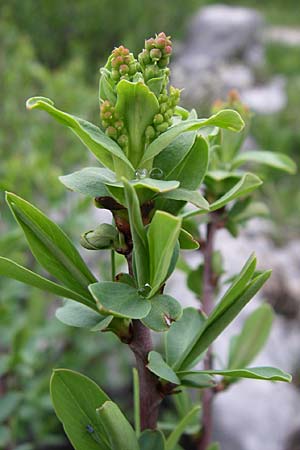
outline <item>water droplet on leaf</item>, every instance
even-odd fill
[[[164,175],[163,171],[159,168],[152,168],[150,172],[150,177],[154,179],[158,179],[158,180],[162,179]]]
[[[144,297],[146,297],[150,292],[152,288],[151,287],[149,283],[146,283],[144,286],[138,289],[138,294]]]
[[[137,179],[143,179],[147,177],[148,175],[148,170],[144,168],[141,168],[136,170],[135,175]]]

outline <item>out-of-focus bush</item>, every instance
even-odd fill
[[[197,0],[187,0],[183,2],[179,0],[153,0],[149,2],[144,2],[140,0],[89,0],[78,0],[74,2],[61,2],[60,0],[42,1],[38,3],[34,0],[27,0],[23,2],[16,0],[11,0],[7,9],[17,26],[30,36],[40,60],[51,67],[55,67],[62,64],[74,54],[80,52],[90,66],[87,72],[92,73],[99,65],[99,57],[103,60],[109,55],[107,50],[122,43],[135,51],[141,47],[144,37],[163,30],[167,33],[172,33],[175,38],[180,37],[186,23],[185,19],[198,7],[205,2]]]

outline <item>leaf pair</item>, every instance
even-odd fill
[[[123,116],[129,135],[129,153],[127,157],[119,145],[111,139],[99,128],[91,123],[61,111],[54,107],[54,103],[49,99],[42,97],[35,97],[28,99],[26,105],[29,110],[36,109],[41,109],[47,112],[57,120],[71,129],[104,166],[116,172],[118,177],[125,176],[129,179],[133,178],[135,169],[140,167],[151,168],[153,160],[160,153],[179,136],[183,133],[213,126],[239,131],[243,128],[244,124],[239,114],[232,110],[223,110],[207,119],[196,120],[185,120],[171,127],[152,142],[144,153],[144,135],[145,129],[157,111],[158,105],[155,96],[146,86],[139,82],[134,83],[123,80],[118,85],[118,97],[116,108]]]
[[[134,265],[138,287],[142,288],[145,284],[149,284],[151,288],[149,295],[150,297],[157,293],[167,276],[180,232],[181,226],[181,218],[176,217],[162,211],[156,211],[147,231],[143,224],[138,198],[134,188],[127,180],[123,179],[127,207],[134,248]]]
[[[64,369],[58,369],[53,372],[50,386],[51,396],[55,411],[60,421],[63,423],[64,429],[75,450],[118,450],[121,448],[124,450],[139,450],[140,448],[134,431],[130,424],[116,404],[112,402],[106,394],[90,379],[76,372]]]
[[[142,295],[141,290],[123,283],[115,282],[99,282],[91,285],[89,288],[98,305],[99,310],[104,314],[120,318],[139,319],[148,327],[156,331],[167,331],[172,323],[181,317],[182,310],[181,306],[173,297],[166,295],[156,295],[150,299],[146,298]]]
[[[95,303],[88,289],[88,285],[96,281],[96,280],[69,239],[59,227],[34,206],[12,193],[7,193],[6,199],[11,210],[16,220],[23,230],[32,252],[38,262],[52,275],[61,281],[65,285],[63,286],[48,280],[13,262],[4,258],[0,258],[0,274],[4,275],[30,285],[71,299],[84,304],[90,308],[97,309]]]

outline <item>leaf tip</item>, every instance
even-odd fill
[[[35,96],[37,97],[32,97],[27,100],[26,103],[26,108],[27,110],[31,110],[39,107],[41,103],[46,103],[53,107],[54,103],[51,99],[45,97],[39,96]]]

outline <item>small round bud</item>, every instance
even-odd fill
[[[128,65],[124,64],[122,64],[121,66],[120,64],[119,71],[121,75],[123,75],[127,74],[129,72],[129,68]]]
[[[168,103],[162,103],[160,106],[160,111],[163,115],[168,109]]]
[[[110,126],[106,129],[106,133],[109,137],[114,138],[118,137],[117,136],[117,132],[116,128],[112,127],[114,126]]]
[[[162,123],[163,123],[164,119],[163,115],[161,114],[156,114],[153,119],[153,123],[156,125],[158,125]]]
[[[111,76],[114,81],[118,81],[120,77],[119,71],[115,69],[112,69],[111,74]]]
[[[163,54],[169,56],[172,54],[172,47],[170,45],[166,46],[163,50]]]
[[[154,128],[152,126],[148,126],[145,131],[145,135],[147,139],[151,140],[155,138],[156,133]]]
[[[156,130],[160,133],[161,133],[165,132],[168,128],[168,123],[166,122],[164,122],[156,126]]]
[[[155,39],[153,38],[149,38],[149,39],[145,41],[145,49],[150,50],[154,47],[155,43]]]
[[[159,61],[162,56],[162,54],[160,50],[156,48],[155,48],[150,51],[150,56],[152,60]]]
[[[128,144],[128,136],[124,134],[123,134],[117,139],[119,140],[117,140],[120,146],[122,147],[126,147]]]
[[[114,124],[115,128],[119,131],[121,131],[124,126],[124,122],[121,120],[117,120]]]
[[[158,67],[164,69],[162,68],[166,68],[168,66],[170,59],[169,61],[169,57],[162,57],[158,62]]]
[[[102,224],[94,230],[84,233],[81,237],[80,243],[84,248],[92,250],[97,250],[111,248],[114,242],[117,238],[118,234],[117,230],[111,224]]]

